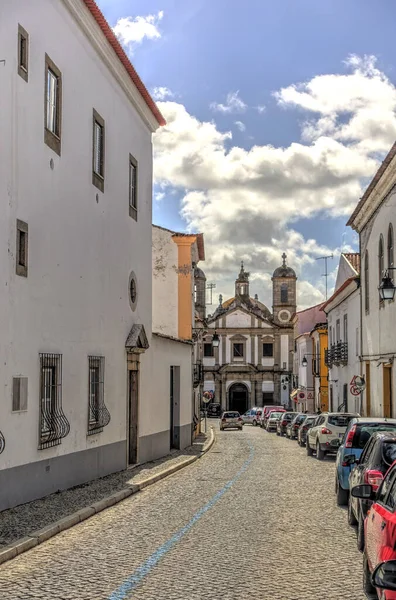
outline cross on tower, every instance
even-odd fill
[[[286,262],[287,256],[285,253],[285,251],[282,255],[283,263],[284,268],[286,266]]]

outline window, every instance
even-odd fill
[[[365,304],[365,311],[369,313],[369,255],[367,249],[365,253],[364,268],[364,284]]]
[[[24,28],[20,25],[18,25],[18,73],[24,81],[28,82],[28,62],[29,42],[29,38],[28,34]]]
[[[204,357],[214,357],[214,349],[212,343],[204,343]]]
[[[348,315],[346,314],[344,314],[343,321],[343,341],[344,343],[348,343]]]
[[[263,343],[263,357],[273,357],[273,343]]]
[[[16,274],[20,276],[27,277],[28,273],[28,224],[22,221],[17,220],[16,239]]]
[[[92,182],[100,191],[104,192],[105,164],[105,123],[102,117],[101,117],[94,108],[93,113],[93,173]]]
[[[379,240],[378,259],[378,265],[379,273],[378,271],[379,284],[381,284],[382,279],[384,275],[384,245],[383,236],[381,235]]]
[[[55,152],[59,155],[61,154],[61,119],[62,97],[62,80],[61,73],[51,59],[46,54],[45,59],[45,134],[44,139],[46,144]]]
[[[129,155],[129,213],[131,217],[137,221],[137,207],[138,209],[137,200],[137,162],[135,158],[131,155]]]
[[[27,411],[27,403],[28,381],[28,377],[14,377],[13,382],[12,411],[14,412]]]
[[[388,256],[387,255],[388,263],[388,268],[390,268],[394,266],[394,249],[393,232],[393,228],[392,224],[389,224],[388,233],[388,242],[387,246]]]
[[[384,478],[383,482],[378,491],[376,499],[376,502],[380,502],[380,503],[384,504],[385,499],[394,481],[395,481],[394,472],[388,475],[388,476]]]
[[[281,303],[288,303],[288,285],[286,284],[282,284],[281,287]]]
[[[55,446],[60,444],[62,439],[67,436],[70,430],[70,425],[62,409],[62,355],[58,354],[49,354],[40,354],[40,432],[39,449]]]
[[[234,343],[233,346],[233,357],[236,358],[243,358],[244,354],[244,344],[242,343]]]
[[[336,338],[335,342],[337,343],[340,342],[340,319],[337,319],[336,322]]]
[[[396,445],[395,443],[390,441],[386,441],[383,445],[382,450],[383,458],[386,464],[389,466],[396,460]]]
[[[99,434],[110,421],[110,414],[104,402],[104,371],[105,361],[104,357],[94,356],[88,356],[89,366],[89,381],[88,404],[89,408],[88,419],[88,435]]]
[[[263,392],[263,405],[271,404],[273,403],[273,399],[274,393],[272,392]]]

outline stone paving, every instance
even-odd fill
[[[144,464],[70,489],[59,492],[38,500],[4,511],[0,513],[0,549],[5,546],[73,513],[133,484],[139,483],[148,477],[156,475],[164,470],[185,460],[186,458],[200,453],[209,435],[202,433],[196,439],[191,447],[179,451],[175,450],[169,455],[161,459]]]
[[[0,567],[0,600],[159,600],[241,600],[363,600],[361,556],[357,550],[355,532],[347,526],[346,511],[336,507],[334,496],[334,459],[328,458],[323,462],[306,456],[306,450],[298,447],[297,443],[246,425],[243,432],[233,431],[217,432],[217,441],[210,452],[191,466],[46,542]]]

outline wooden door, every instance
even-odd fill
[[[139,374],[138,370],[128,370],[129,380],[128,384],[129,406],[128,415],[129,413],[128,424],[128,460],[129,464],[136,464],[137,460],[138,434],[138,415],[139,393]]]
[[[366,415],[364,415],[368,417],[371,416],[371,379],[370,366],[370,362],[366,362],[366,386],[365,390],[366,400]]]
[[[392,415],[392,365],[383,365],[383,417],[391,417]]]

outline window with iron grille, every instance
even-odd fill
[[[138,167],[136,159],[130,154],[129,157],[129,213],[132,218],[137,221],[138,214],[137,183],[137,171]]]
[[[20,25],[18,25],[18,73],[24,81],[28,82],[28,60],[29,42],[29,38],[28,34],[24,28]]]
[[[96,356],[88,356],[89,366],[89,388],[88,392],[89,396],[88,401],[89,405],[88,424],[88,435],[96,434],[102,431],[105,426],[109,424],[110,420],[110,414],[104,402],[104,373],[105,361],[104,357]]]
[[[17,218],[16,233],[17,231],[16,240],[16,274],[20,276],[27,277],[28,273],[28,224],[18,219]]]
[[[62,97],[62,77],[60,71],[52,60],[46,54],[45,61],[45,143],[60,156],[61,152],[61,119]]]
[[[39,449],[55,446],[60,444],[62,439],[67,436],[70,430],[70,425],[62,409],[62,355],[54,354],[44,353],[40,355],[40,418],[39,429],[40,436],[39,445]]]
[[[243,358],[244,354],[244,344],[242,343],[234,343],[233,346],[233,357],[236,358]]]
[[[105,166],[105,124],[104,120],[94,108],[93,113],[93,176],[92,183],[103,192],[104,190]]]

